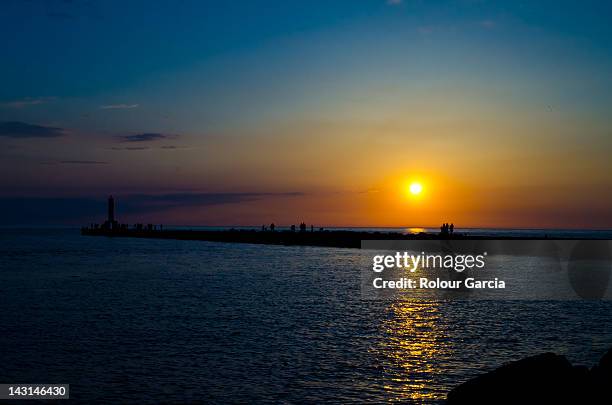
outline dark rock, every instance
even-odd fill
[[[596,390],[604,390],[606,386],[612,386],[612,348],[600,359],[599,363],[592,368],[590,374],[592,382]]]
[[[544,353],[507,364],[495,370],[467,381],[450,391],[447,397],[447,404],[538,404],[561,403],[585,403],[585,399],[589,398],[594,399],[591,379],[589,370],[585,367],[573,367],[565,357],[551,353]]]
[[[609,349],[605,355],[601,358],[599,363],[597,367],[602,372],[609,375],[612,375],[612,349]]]

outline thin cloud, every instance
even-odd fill
[[[52,101],[56,99],[55,97],[27,97],[22,99],[1,103],[0,106],[6,108],[18,108],[16,109],[32,106],[38,105],[45,104]]]
[[[104,219],[105,198],[74,197],[62,198],[37,198],[23,196],[25,197],[0,197],[0,212],[11,212],[11,215],[6,217],[3,225],[50,224],[81,224],[94,222]],[[268,198],[281,197],[298,197],[305,194],[299,192],[264,193],[181,193],[157,195],[128,195],[119,197],[120,205],[119,219],[123,220],[127,216],[139,216],[154,212],[162,212],[166,210],[180,208],[192,208],[241,203]]]
[[[105,161],[85,160],[63,160],[65,161],[60,161],[61,164],[68,164],[87,165],[101,165],[107,164],[109,163]]]
[[[152,149],[149,147],[112,147],[111,150],[118,151],[139,151]]]
[[[135,212],[148,211],[184,207],[194,207],[215,205],[232,204],[256,200],[269,197],[296,197],[305,195],[301,192],[281,192],[277,193],[255,192],[247,193],[179,193],[156,195],[134,195],[128,196],[122,199],[124,205],[128,205]]]
[[[103,105],[98,108],[102,109],[131,109],[138,108],[139,106],[139,104],[112,104],[108,105]]]
[[[165,150],[187,150],[192,148],[190,147],[173,145],[162,145],[164,146],[160,146],[160,149]]]
[[[155,133],[142,133],[130,135],[120,136],[121,142],[147,142],[160,140],[167,139],[174,139],[178,136],[169,134]]]
[[[64,136],[64,129],[55,127],[44,126],[15,121],[10,121],[8,122],[0,122],[0,137],[17,138],[49,138]]]

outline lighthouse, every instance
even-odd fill
[[[111,194],[108,199],[108,218],[107,220],[110,225],[114,224],[115,220],[115,204],[113,196]]]

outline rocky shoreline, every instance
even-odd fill
[[[600,360],[598,364],[589,369],[585,366],[574,366],[563,356],[552,353],[545,353],[506,364],[497,369],[469,380],[451,390],[447,396],[447,404],[451,405],[464,404],[560,404],[564,403],[587,404],[607,404],[612,403],[610,391],[612,387],[612,348]]]

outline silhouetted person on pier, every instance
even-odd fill
[[[303,221],[301,224],[300,222],[300,232],[305,232],[306,230],[306,225]]]
[[[294,231],[295,233],[296,227],[295,225],[291,225],[291,228],[290,228],[293,233]]]
[[[452,235],[454,231],[454,225],[452,222],[450,225],[450,234]]]
[[[315,226],[311,225],[311,232],[314,232],[314,227]]]
[[[272,223],[270,225],[270,229],[273,233],[275,230],[275,225],[276,224]]]

